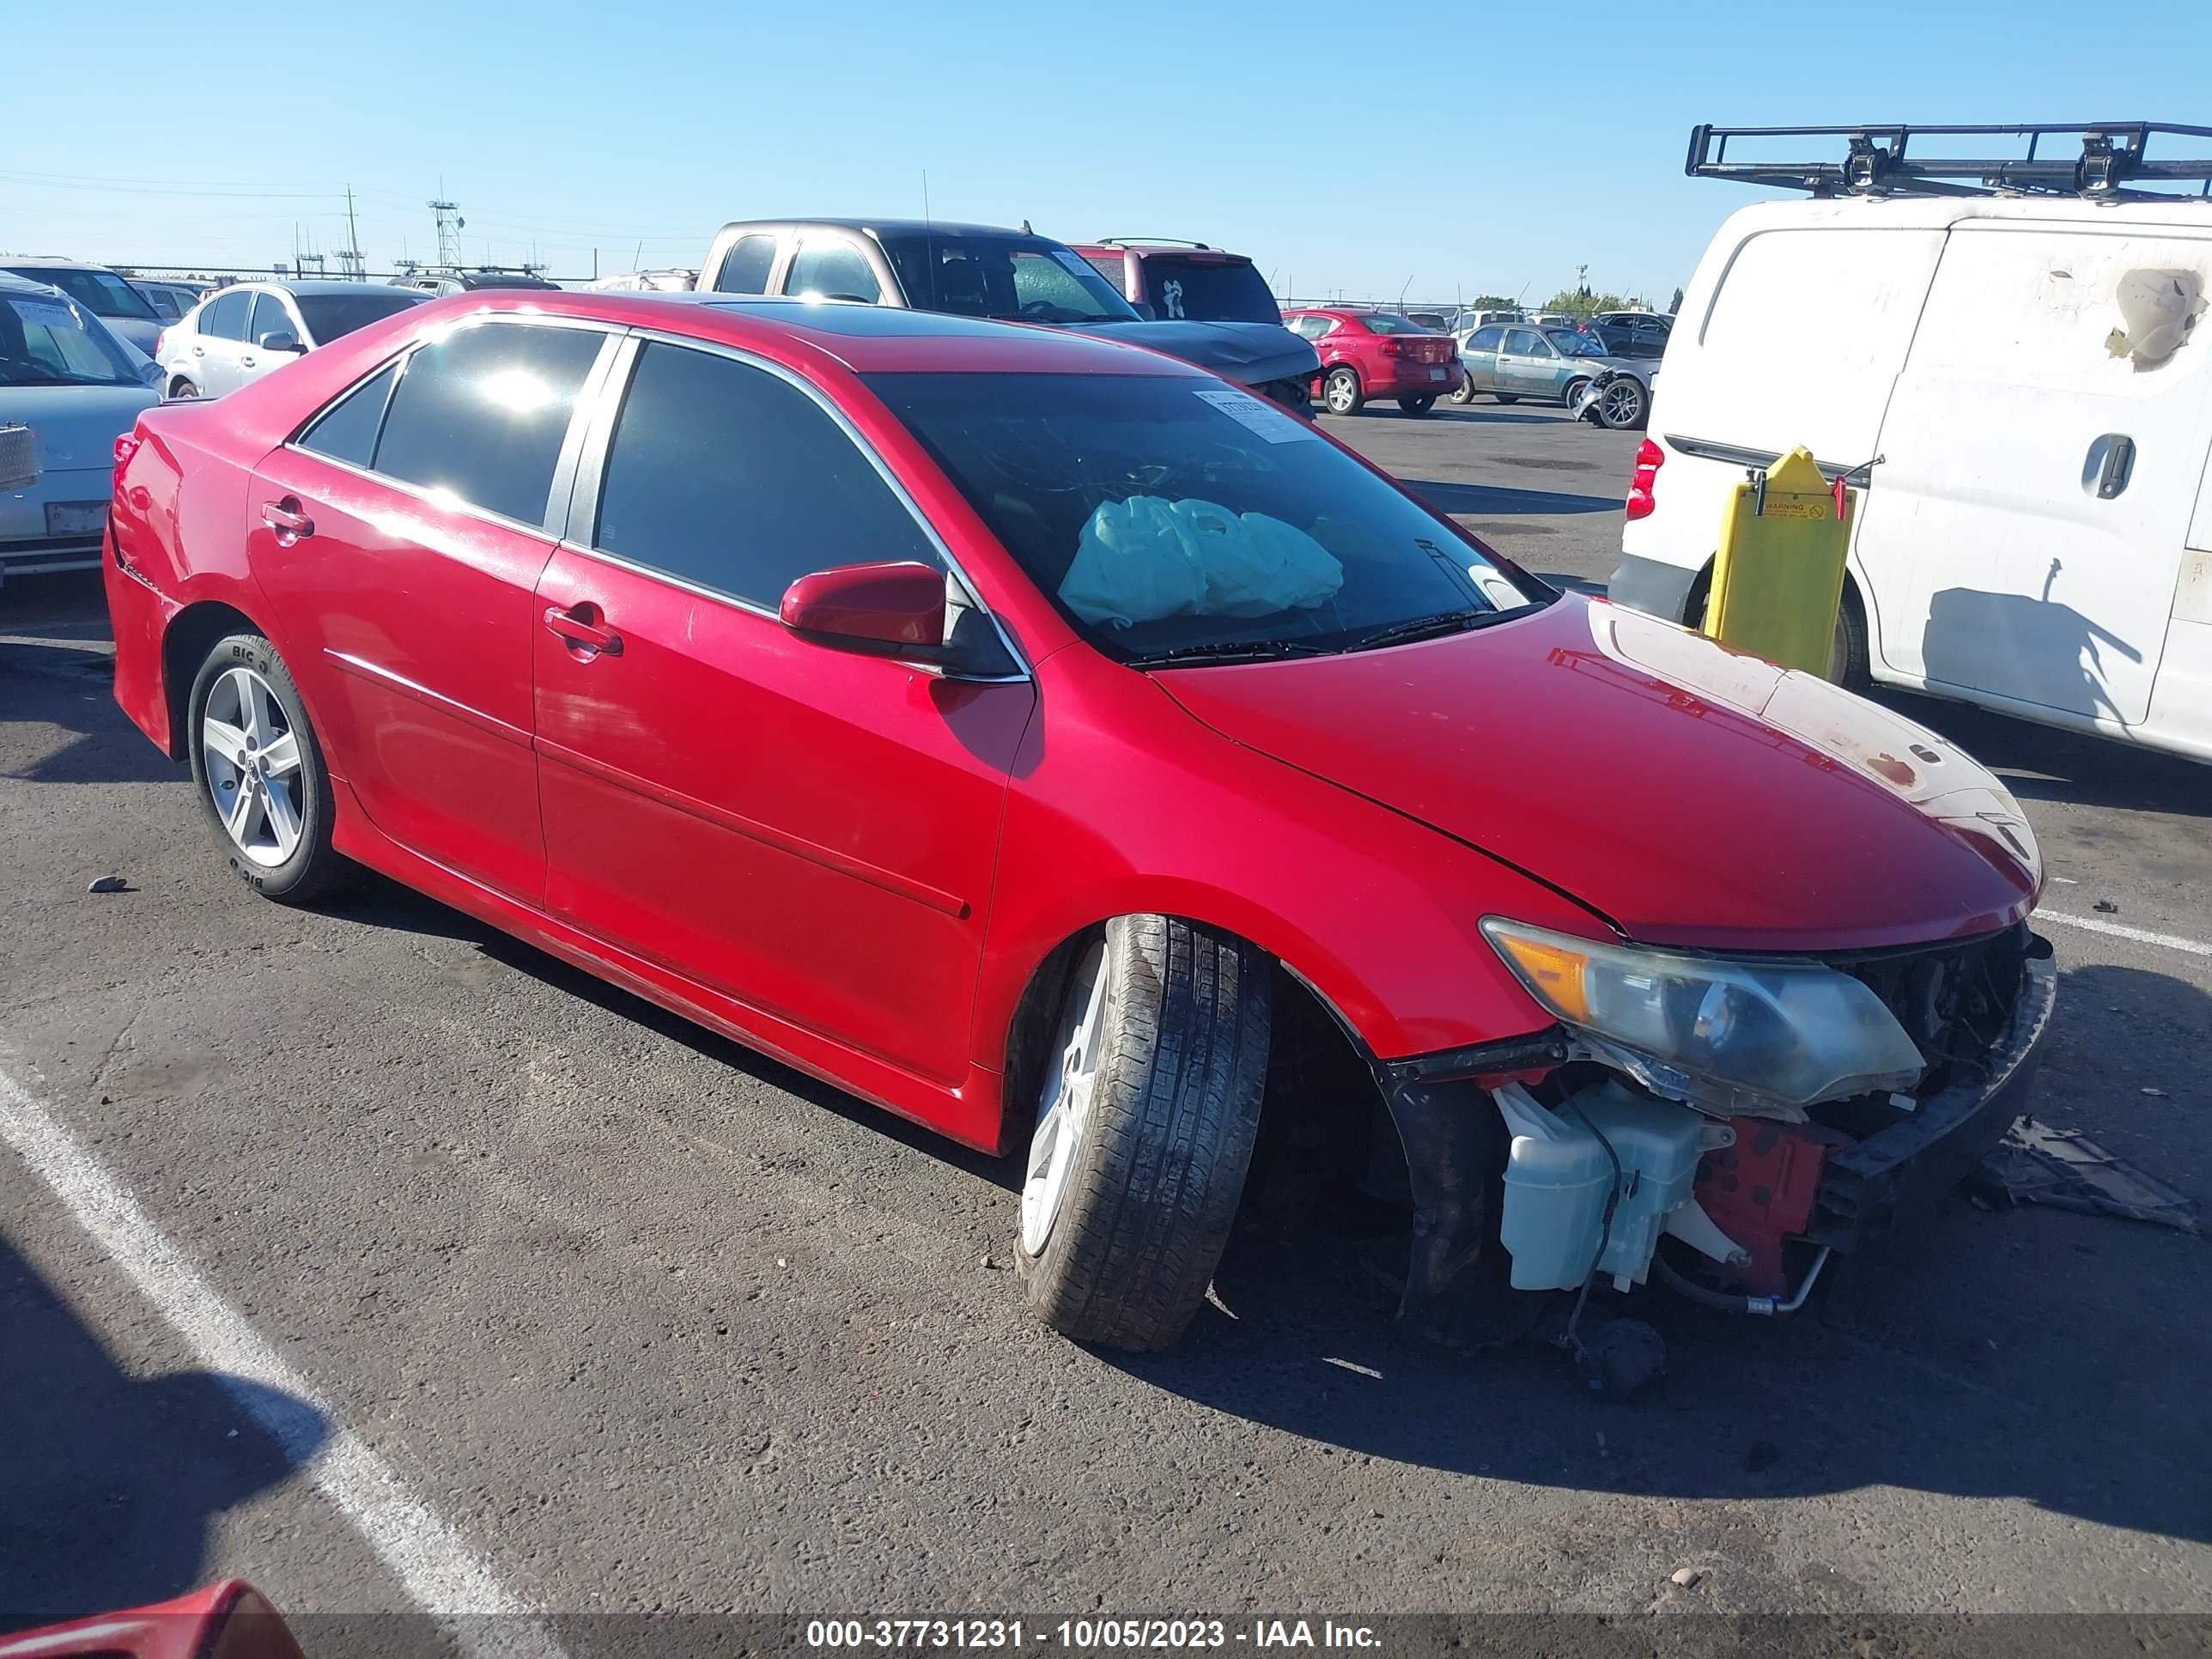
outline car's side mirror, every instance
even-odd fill
[[[292,332],[280,330],[264,333],[258,337],[258,344],[260,349],[272,352],[302,353],[307,349]]]
[[[963,606],[948,636],[947,578],[942,569],[915,560],[841,566],[801,576],[786,590],[778,610],[781,621],[798,635],[825,647],[937,666],[949,674],[993,678],[1018,671],[985,612]]]

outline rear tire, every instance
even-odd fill
[[[268,899],[301,904],[322,896],[350,875],[355,867],[331,847],[333,813],[330,776],[295,680],[270,641],[258,635],[240,633],[218,641],[198,671],[186,704],[189,757],[198,797],[234,873]]]
[[[1847,690],[1863,694],[1871,688],[1871,680],[1866,620],[1856,589],[1847,581],[1839,607],[1828,678]]]
[[[1396,400],[1402,411],[1411,416],[1425,416],[1431,411],[1437,401],[1436,394],[1424,394],[1412,397],[1401,398]]]
[[[1078,1340],[1139,1351],[1171,1346],[1203,1301],[1238,1206],[1259,1125],[1269,1047],[1271,963],[1245,940],[1178,918],[1145,914],[1116,918],[1076,957],[1070,972],[1025,1177],[1016,1253],[1032,1306],[1049,1326]]]
[[[1357,372],[1349,367],[1341,365],[1328,371],[1323,381],[1323,401],[1329,412],[1341,416],[1358,414],[1366,400]]]
[[[199,395],[198,387],[188,379],[179,377],[172,385],[167,395],[172,399],[194,398]]]

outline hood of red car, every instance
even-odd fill
[[[1638,612],[1569,594],[1529,617],[1432,641],[1328,657],[1160,672],[1157,682],[1195,718],[1236,741],[1423,822],[1563,890],[1641,942],[1718,950],[1816,951],[1936,942],[2009,926],[2032,908],[2042,879],[2036,842],[2015,802],[1994,776],[1947,740],[1814,676],[1785,671]]]

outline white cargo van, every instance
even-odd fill
[[[2063,163],[2087,190],[1918,194],[1943,164],[1835,170],[1845,194],[1751,206],[1728,219],[1695,270],[1666,352],[1611,592],[1615,599],[1692,626],[1701,617],[1725,495],[1747,471],[1803,443],[1832,477],[1880,456],[1853,527],[1838,670],[2209,760],[2212,754],[2212,200],[2128,187],[2130,149],[2094,132],[2083,149],[2107,169]],[[1690,172],[1820,186],[1818,164],[1787,163],[1772,177],[1711,160],[1713,129],[1698,130]],[[1900,131],[1887,150],[1854,131],[1852,162],[1906,151]],[[2176,177],[2205,179],[2211,161],[2181,164]]]

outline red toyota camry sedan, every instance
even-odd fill
[[[2018,1110],[2053,1003],[2049,950],[2027,927],[2042,878],[2031,833],[2000,784],[1945,741],[1828,684],[1530,578],[1310,424],[1188,364],[1101,339],[906,310],[689,296],[483,291],[408,310],[216,401],[162,405],[119,443],[106,562],[122,708],[191,775],[220,857],[263,896],[303,903],[367,865],[753,1047],[970,1144],[1024,1158],[1010,1225],[1034,1306],[1071,1336],[1137,1348],[1172,1342],[1201,1300],[1245,1190],[1288,1166],[1397,1200],[1407,1218],[1407,1310],[1662,1282],[1718,1304],[1768,1312],[1801,1302],[1832,1251],[1850,1249],[1974,1162]]]

